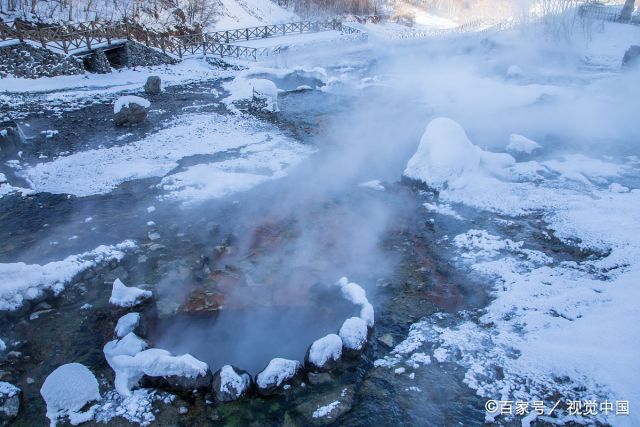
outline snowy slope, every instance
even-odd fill
[[[216,22],[209,28],[212,30],[223,30],[250,27],[271,24],[297,21],[301,19],[292,12],[282,8],[275,3],[269,0],[218,0]]]

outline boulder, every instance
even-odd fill
[[[628,48],[623,57],[622,63],[623,67],[632,67],[637,66],[640,62],[640,45],[633,45]]]
[[[257,392],[262,396],[269,396],[289,389],[301,383],[304,375],[303,365],[299,361],[280,358],[274,358],[269,363],[256,377]]]
[[[15,122],[10,121],[0,124],[0,158],[16,154],[24,143],[25,137],[19,127]]]
[[[302,403],[296,407],[296,411],[305,419],[303,425],[308,426],[315,426],[332,425],[336,423],[336,420],[351,410],[354,404],[355,388],[352,384],[348,386],[337,386],[332,389],[322,393],[317,393],[309,397]]]
[[[153,376],[144,374],[139,381],[140,386],[144,388],[153,388],[164,389],[180,393],[189,394],[198,391],[207,392],[211,390],[213,375],[210,369],[207,369],[205,375],[199,375],[193,376],[183,375]]]
[[[114,123],[118,126],[131,126],[143,122],[147,116],[147,109],[149,108],[150,104],[148,100],[135,96],[122,96],[114,103]]]
[[[368,329],[366,321],[358,317],[351,317],[344,322],[339,331],[339,335],[342,340],[343,346],[343,351],[346,356],[353,357],[358,355],[364,348],[366,344],[368,335]]]
[[[145,93],[152,95],[157,95],[161,93],[162,91],[161,81],[160,77],[156,76],[149,76],[144,86],[144,89]]]
[[[0,426],[8,425],[18,415],[20,407],[20,402],[21,390],[17,387],[7,382],[0,381]]]
[[[253,381],[249,373],[245,371],[230,365],[225,365],[213,375],[212,388],[217,401],[224,403],[235,401],[244,397],[250,392],[253,386]]]
[[[320,372],[332,370],[336,367],[342,356],[342,351],[343,343],[341,337],[335,334],[330,334],[313,342],[307,351],[305,358],[305,367],[310,371]]]

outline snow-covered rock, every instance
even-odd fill
[[[136,247],[133,241],[125,241],[120,244],[112,246],[99,246],[95,250],[76,255],[72,255],[60,261],[53,261],[44,265],[32,264],[26,264],[21,262],[0,264],[0,310],[16,310],[26,301],[33,300],[42,296],[45,291],[50,291],[57,295],[80,273],[100,263],[122,259],[125,255],[125,251]]]
[[[17,387],[7,382],[0,381],[0,425],[5,425],[17,416],[20,408],[20,400],[21,390]]]
[[[106,360],[115,373],[115,385],[117,392],[124,396],[131,396],[132,390],[144,377],[148,377],[146,383],[153,386],[167,386],[187,391],[210,388],[211,382],[211,373],[206,363],[202,362],[188,354],[174,356],[166,350],[154,348],[147,349],[147,343],[131,332],[120,340],[114,340],[106,344],[103,350]]]
[[[140,323],[141,318],[139,313],[129,313],[121,317],[118,321],[115,328],[115,334],[117,338],[122,338],[136,329]]]
[[[519,154],[530,154],[541,147],[537,142],[518,134],[511,134],[510,136],[509,143],[506,148],[508,152]]]
[[[440,191],[453,183],[457,186],[464,186],[471,179],[478,174],[493,173],[515,163],[515,159],[506,153],[494,153],[485,151],[471,143],[464,129],[457,122],[448,118],[440,117],[432,120],[428,125],[422,137],[417,151],[409,161],[403,176],[423,182],[433,189]]]
[[[146,81],[143,89],[144,89],[145,93],[153,95],[161,94],[162,90],[161,78],[158,76],[149,76]]]
[[[65,416],[76,417],[82,417],[85,415],[92,419],[91,410],[83,414],[79,412],[86,404],[100,399],[99,386],[94,374],[84,365],[77,363],[70,363],[61,366],[54,370],[45,380],[40,390],[40,392],[47,405],[47,417],[52,421],[52,425],[55,425],[57,419]]]
[[[118,98],[114,104],[114,123],[118,126],[132,125],[143,122],[147,116],[147,110],[150,106],[150,102],[143,98],[135,96],[124,96],[119,98]]]
[[[343,343],[341,338],[336,334],[331,334],[319,339],[312,343],[307,352],[305,358],[305,365],[309,370],[318,371],[324,371],[333,369],[342,356],[342,351]]]
[[[279,391],[297,384],[303,375],[303,369],[302,365],[299,361],[280,358],[274,358],[269,363],[265,369],[256,376],[256,380],[257,390],[260,395],[266,396],[274,394]]]
[[[369,302],[366,296],[366,291],[359,285],[355,283],[349,282],[348,278],[343,277],[336,283],[341,287],[341,291],[344,298],[356,305],[361,306],[360,316],[366,323],[368,327],[372,327],[374,324],[374,311],[373,307]]]
[[[6,350],[6,346],[5,342],[1,339],[0,340],[0,352],[2,352]]]
[[[251,79],[247,81],[253,91],[253,103],[260,107],[260,108],[269,112],[279,112],[277,101],[278,93],[278,89],[272,81],[265,79]]]
[[[243,397],[251,390],[252,384],[252,377],[245,371],[229,365],[225,365],[213,375],[213,379],[212,384],[216,399],[220,402],[226,403],[234,401]]]
[[[356,317],[351,317],[344,322],[339,331],[339,335],[342,341],[345,353],[356,353],[361,351],[364,347],[367,341],[368,331],[367,323],[362,318]]]
[[[152,292],[135,287],[128,287],[123,284],[120,279],[116,279],[113,284],[112,293],[108,303],[122,307],[133,307],[143,302],[152,296]]]

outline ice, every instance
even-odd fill
[[[120,97],[115,101],[114,106],[114,113],[118,113],[123,109],[121,108],[129,107],[130,104],[135,104],[141,106],[145,108],[149,108],[151,103],[147,100],[141,97],[130,95]]]
[[[47,405],[47,417],[51,420],[51,424],[55,425],[58,418],[69,416],[73,419],[78,416],[83,416],[77,413],[88,403],[99,400],[100,396],[98,383],[93,373],[83,365],[78,363],[70,363],[61,366],[54,370],[45,380],[40,390],[40,392]]]
[[[367,324],[368,328],[374,326],[374,311],[373,307],[369,302],[366,296],[366,292],[360,285],[348,281],[347,277],[342,277],[337,283],[341,288],[342,294],[344,298],[361,307],[360,316]]]
[[[356,317],[351,317],[344,322],[339,331],[339,335],[345,348],[353,350],[361,350],[366,343],[367,339],[368,331],[367,323],[362,318]]]
[[[118,321],[115,328],[115,333],[117,338],[121,338],[130,333],[137,327],[140,321],[140,313],[128,313],[121,317]]]
[[[530,154],[534,151],[541,148],[540,144],[530,139],[518,134],[511,134],[509,138],[509,143],[506,147],[507,151],[514,153],[519,153]]]
[[[148,299],[152,296],[152,292],[135,287],[128,287],[123,284],[120,279],[116,279],[113,284],[112,293],[108,303],[122,307],[132,307],[141,303]]]
[[[256,384],[261,388],[266,388],[272,385],[280,386],[285,381],[293,377],[301,369],[301,364],[299,361],[280,358],[274,358],[269,363],[265,369],[256,376]]]
[[[342,355],[342,347],[343,343],[341,337],[335,334],[330,334],[313,342],[309,350],[309,361],[314,365],[318,367],[323,367],[327,362],[334,361],[338,361]]]
[[[15,310],[21,306],[25,300],[31,300],[37,298],[47,289],[58,295],[72,279],[82,272],[96,265],[113,260],[120,260],[125,256],[125,252],[136,247],[133,241],[125,241],[117,245],[109,246],[100,246],[92,251],[70,256],[61,261],[54,261],[44,265],[18,263],[0,264],[0,310]]]

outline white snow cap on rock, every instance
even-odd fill
[[[129,95],[120,97],[115,101],[114,106],[114,114],[118,113],[125,107],[129,107],[130,104],[136,104],[141,106],[145,108],[149,108],[151,104],[148,100],[137,96]]]
[[[510,141],[506,148],[508,152],[516,153],[520,153],[529,154],[538,149],[541,148],[540,144],[530,139],[518,134],[510,134]]]
[[[238,374],[231,365],[226,365],[221,368],[220,375],[221,382],[220,383],[220,391],[224,393],[228,393],[236,397],[240,396],[250,385],[251,379],[248,374]]]
[[[409,178],[422,181],[436,190],[441,190],[454,181],[459,185],[464,185],[465,181],[460,179],[474,173],[489,172],[515,164],[515,159],[506,153],[495,153],[487,152],[472,144],[463,128],[457,122],[448,118],[441,117],[433,119],[428,125],[422,137],[417,151],[409,161],[403,175]]]
[[[254,96],[264,99],[267,103],[267,109],[272,112],[277,112],[279,111],[277,103],[278,93],[278,89],[276,85],[271,80],[263,79],[250,79],[248,81],[253,90]]]
[[[256,382],[260,388],[266,388],[272,385],[278,386],[289,379],[293,378],[302,366],[299,361],[280,358],[274,358],[269,363],[265,369],[257,375]]]
[[[507,70],[507,76],[511,78],[520,77],[522,76],[523,72],[520,66],[514,64],[510,66],[509,66]]]
[[[118,321],[115,328],[115,333],[117,338],[121,338],[130,333],[137,327],[140,321],[140,314],[133,312],[134,313],[129,313],[121,317]]]
[[[141,303],[152,296],[152,292],[135,287],[128,287],[123,284],[120,279],[116,279],[113,284],[112,294],[109,300],[110,303],[121,307],[132,307]]]
[[[133,387],[137,385],[143,375],[158,377],[175,376],[193,378],[206,375],[208,370],[208,365],[188,354],[174,356],[166,350],[154,348],[145,350],[147,344],[133,333],[129,333],[122,340],[114,340],[106,344],[103,350],[107,361],[115,373],[115,387],[117,392],[124,396],[131,396]]]
[[[343,277],[336,283],[340,286],[344,298],[361,307],[360,316],[366,323],[368,327],[372,327],[374,324],[374,311],[373,307],[369,302],[366,296],[366,291],[359,285],[355,283],[349,282],[348,278]]]
[[[323,367],[328,361],[336,361],[340,359],[342,355],[342,339],[336,334],[330,334],[313,342],[309,351],[309,361],[314,365],[318,367]]]
[[[339,335],[345,348],[352,350],[361,350],[365,344],[367,340],[368,329],[367,324],[364,320],[358,317],[351,317],[344,322],[339,331]]]
[[[57,419],[67,415],[71,417],[79,415],[78,413],[87,403],[101,399],[98,383],[94,375],[88,368],[81,364],[77,363],[69,363],[61,366],[54,370],[45,380],[40,390],[40,392],[46,403],[47,407],[47,417],[51,420],[51,424],[55,425]]]

